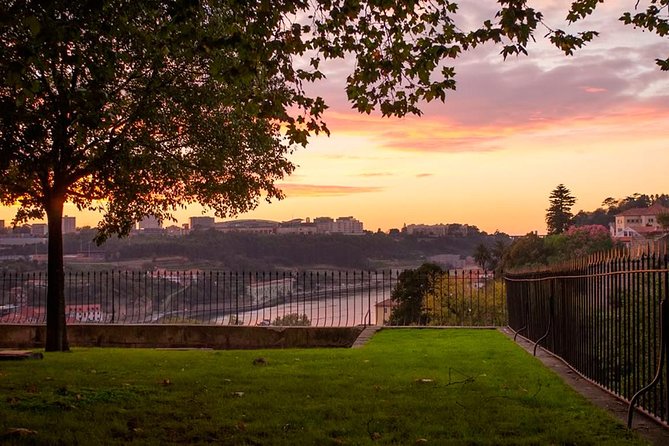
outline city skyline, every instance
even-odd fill
[[[458,223],[475,225],[487,232],[501,231],[519,236],[531,231],[546,232],[545,217],[549,194],[559,183],[565,184],[577,199],[573,211],[596,209],[606,197],[622,198],[633,193],[665,193],[669,153],[665,139],[669,108],[669,74],[660,72],[653,59],[666,56],[666,39],[625,26],[617,20],[625,5],[602,4],[588,20],[569,29],[597,29],[601,36],[569,58],[542,39],[529,47],[530,55],[503,61],[496,46],[484,45],[454,62],[459,89],[448,94],[445,103],[435,102],[423,105],[424,116],[401,119],[357,114],[346,101],[343,82],[351,67],[344,63],[324,66],[329,80],[308,87],[325,98],[330,108],[324,116],[333,135],[313,137],[307,148],[298,148],[290,158],[298,167],[294,173],[279,183],[288,198],[269,205],[262,200],[257,210],[237,216],[243,219],[266,219],[282,221],[320,215],[355,215],[369,230],[399,228],[404,224]],[[567,5],[563,2],[546,1],[539,3],[549,25],[563,28]],[[66,205],[65,214],[77,216],[77,226],[95,226],[98,216]],[[476,21],[490,12],[481,10],[491,5],[462,5],[462,21]],[[190,216],[200,215],[200,207],[192,206],[174,213],[179,223],[187,222]],[[10,222],[15,210],[0,207],[0,218]]]

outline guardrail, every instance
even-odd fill
[[[365,325],[505,325],[506,317],[503,283],[489,274],[480,271],[448,272],[423,277],[414,270],[404,271],[379,271],[250,272],[192,271],[123,271],[69,272],[65,278],[66,318],[68,323],[144,324],[151,323],[235,325],[305,325],[326,327]],[[0,323],[25,324],[44,324],[46,319],[46,295],[48,280],[45,272],[29,273],[0,273]],[[413,291],[404,287],[402,297],[397,292],[398,283],[407,285],[409,277],[425,286]]]
[[[585,377],[630,403],[630,418],[634,404],[638,403],[641,409],[666,424],[669,419],[669,371],[665,367],[669,334],[667,311],[662,310],[669,298],[669,259],[665,244],[632,250],[619,250],[539,270],[510,273],[506,275],[509,326],[519,334],[535,342],[550,351],[564,360]]]

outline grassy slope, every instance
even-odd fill
[[[590,405],[535,360],[502,335],[493,331],[445,330],[391,330],[379,332],[368,346],[355,350],[323,350],[220,351],[216,352],[101,349],[76,350],[68,354],[47,354],[44,360],[0,364],[0,441],[43,444],[62,440],[65,444],[124,443],[132,441],[144,444],[186,443],[319,445],[364,444],[565,444],[644,444],[602,411]],[[22,436],[2,434],[17,426],[38,432]],[[264,363],[254,364],[254,359],[263,357]]]

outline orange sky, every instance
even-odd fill
[[[536,230],[545,232],[544,216],[551,190],[563,182],[578,199],[573,211],[595,209],[608,196],[619,198],[635,193],[668,193],[669,149],[666,136],[669,125],[669,73],[661,73],[653,59],[666,56],[667,40],[625,27],[615,19],[622,14],[618,6],[606,5],[583,26],[600,30],[600,38],[572,57],[566,57],[540,39],[530,50],[530,56],[503,60],[494,46],[483,47],[455,62],[459,90],[447,96],[447,102],[424,105],[425,116],[393,120],[357,114],[346,102],[342,82],[346,75],[346,64],[339,63],[328,68],[328,80],[313,87],[332,106],[324,116],[333,135],[313,138],[307,149],[298,148],[290,159],[298,166],[294,174],[282,182],[287,199],[269,204],[263,202],[256,210],[239,217],[281,220],[322,216],[356,216],[369,230],[399,228],[405,223],[470,223],[490,232],[498,230],[517,235]],[[564,26],[558,19],[565,15],[565,2],[544,1],[549,23]],[[97,215],[65,211],[78,217],[78,225],[95,225]],[[201,212],[196,207],[176,214],[181,223]],[[11,209],[0,207],[0,219],[11,220]],[[481,11],[463,11],[466,19],[472,20]]]

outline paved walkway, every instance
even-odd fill
[[[537,358],[545,365],[555,372],[570,386],[597,406],[607,410],[625,425],[627,424],[627,416],[628,404],[581,377],[561,360],[557,358],[547,351],[540,347],[537,351]],[[653,419],[642,413],[637,411],[633,418],[633,430],[652,443],[659,446],[669,445],[669,430]],[[516,343],[532,355],[534,344],[519,336]],[[514,334],[509,328],[505,327],[499,330],[512,339]]]
[[[351,348],[360,348],[366,344],[374,334],[382,328],[381,326],[374,325],[370,325],[365,327],[358,337],[356,339]]]

